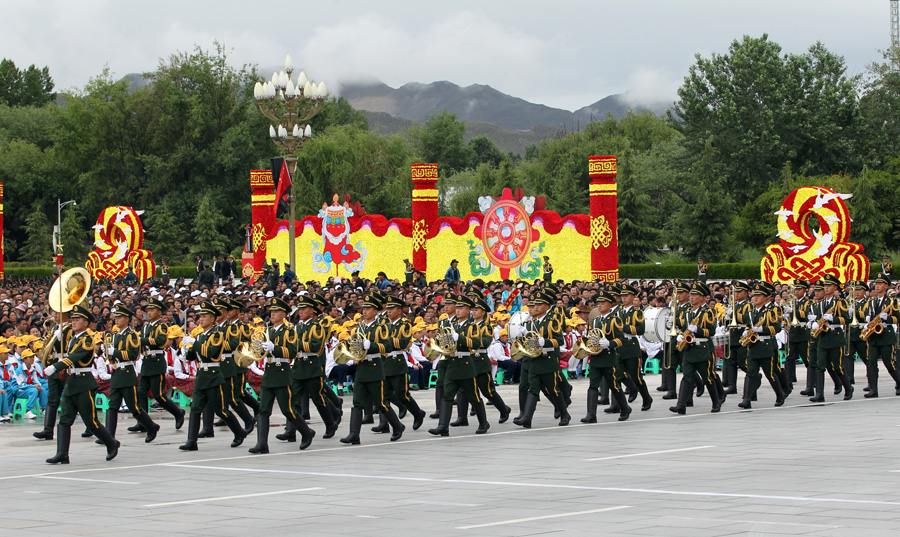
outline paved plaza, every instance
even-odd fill
[[[117,460],[106,464],[102,447],[78,437],[84,426],[75,425],[70,465],[53,467],[42,462],[55,452],[55,444],[32,439],[37,424],[0,425],[0,455],[7,506],[17,511],[0,522],[0,536],[251,536],[299,534],[313,536],[426,536],[626,535],[679,537],[776,535],[855,536],[896,536],[900,530],[900,460],[900,401],[882,370],[881,399],[863,399],[864,367],[857,366],[857,393],[849,403],[829,394],[829,404],[810,404],[796,389],[783,408],[773,408],[773,394],[765,382],[753,411],[739,411],[737,396],[729,396],[720,414],[709,414],[709,397],[697,397],[687,416],[673,415],[655,390],[653,409],[641,413],[638,400],[630,421],[621,423],[600,411],[598,424],[583,425],[586,380],[574,381],[572,425],[558,428],[548,403],[540,403],[532,430],[496,424],[497,412],[489,406],[490,434],[474,436],[475,425],[453,429],[449,438],[433,438],[425,431],[434,421],[392,443],[364,427],[363,445],[351,447],[318,437],[307,452],[273,438],[280,428],[273,425],[270,456],[248,455],[252,440],[233,450],[229,431],[220,428],[215,439],[200,440],[200,452],[179,452],[186,432],[174,432],[172,421],[155,412],[164,429],[149,446],[119,423],[123,445]],[[433,391],[414,393],[425,410],[434,409]],[[501,392],[509,405],[516,406],[516,386],[502,386]],[[324,431],[313,409],[313,428]],[[660,377],[647,378],[653,391]],[[346,433],[346,419],[338,436]]]

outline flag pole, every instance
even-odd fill
[[[291,183],[289,195],[289,262],[292,270],[296,273],[297,269],[295,261],[296,252],[295,247],[295,198],[294,177],[297,169],[298,159],[294,156],[286,156],[285,160],[288,165],[291,178]]]

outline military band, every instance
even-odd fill
[[[231,447],[238,447],[255,426],[258,440],[250,453],[267,454],[271,416],[276,400],[288,426],[281,439],[295,441],[299,431],[301,451],[310,446],[316,433],[304,419],[301,401],[308,398],[325,424],[324,439],[335,437],[341,421],[341,401],[326,385],[325,347],[338,326],[327,314],[329,304],[322,295],[303,294],[291,305],[276,296],[268,301],[269,325],[252,324],[241,318],[245,305],[222,295],[197,307],[199,326],[189,335],[166,336],[171,331],[160,316],[166,306],[154,298],[147,303],[148,320],[139,331],[132,327],[133,312],[120,303],[113,308],[114,328],[102,334],[88,331],[94,315],[80,304],[71,310],[44,354],[50,399],[43,430],[34,437],[57,440],[57,453],[47,463],[68,463],[72,423],[79,414],[89,430],[107,449],[107,461],[117,456],[120,443],[115,439],[119,406],[124,403],[150,443],[161,428],[149,417],[145,401],[148,394],[174,417],[178,429],[185,415],[166,398],[162,351],[174,344],[186,349],[186,359],[198,363],[184,451],[197,451],[203,412],[216,413],[235,435]],[[703,281],[673,283],[669,340],[662,363],[663,399],[677,399],[670,411],[684,415],[703,385],[711,401],[711,412],[719,412],[728,393],[741,393],[740,409],[751,409],[764,376],[775,394],[775,406],[783,406],[797,379],[796,362],[805,364],[807,372],[804,394],[814,402],[825,402],[825,371],[830,372],[845,401],[854,396],[851,365],[856,356],[866,364],[868,398],[878,397],[879,364],[883,364],[900,396],[896,357],[900,304],[889,292],[891,277],[880,272],[869,289],[865,282],[849,282],[844,289],[836,277],[829,275],[813,283],[796,279],[785,287],[789,295],[782,305],[775,304],[775,287],[767,282],[730,281],[731,295],[718,314],[710,306],[710,288]],[[495,329],[491,321],[491,307],[477,287],[465,293],[443,296],[436,335],[449,345],[446,350],[413,340],[426,332],[426,323],[418,317],[413,323],[404,313],[408,305],[400,297],[375,291],[362,300],[361,315],[348,336],[362,348],[356,367],[349,432],[340,442],[359,445],[364,413],[373,410],[380,416],[374,432],[390,432],[392,442],[401,438],[406,428],[395,410],[412,415],[414,431],[419,429],[427,416],[410,392],[407,355],[412,345],[435,352],[437,379],[437,426],[428,433],[448,437],[451,425],[466,426],[470,407],[479,421],[475,434],[486,434],[490,428],[484,397],[495,407],[503,424],[512,412],[496,389],[487,350],[506,329]],[[605,286],[595,295],[597,307],[586,326],[575,307],[571,319],[557,303],[557,288],[550,282],[535,287],[528,298],[528,311],[513,342],[522,366],[518,426],[531,428],[541,392],[552,405],[560,426],[568,425],[571,386],[560,370],[560,352],[565,349],[586,360],[588,372],[586,412],[581,423],[596,423],[598,405],[625,422],[632,412],[625,385],[642,397],[641,410],[649,410],[653,402],[643,376],[642,340],[650,326],[637,300],[638,290],[627,283]],[[252,415],[245,404],[246,362],[236,360],[239,348],[258,348],[258,366],[263,369],[260,400]],[[90,369],[97,351],[112,370],[106,425],[101,425],[95,409],[96,383]],[[713,340],[717,333],[724,347],[723,378],[718,377]],[[575,328],[576,349],[566,345],[563,333],[565,327]],[[776,335],[784,339],[785,368],[781,369]],[[54,397],[58,397],[61,413],[55,436],[52,428],[56,420]],[[745,371],[743,389],[738,388],[738,370]],[[451,423],[454,406],[458,406],[457,420]],[[296,314],[296,326],[287,320]]]

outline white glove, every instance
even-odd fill
[[[826,321],[832,322],[834,319],[832,314],[825,313],[823,317]]]
[[[460,336],[456,331],[452,332],[452,336],[455,342],[457,342]]]
[[[539,336],[538,342],[541,347],[544,347],[545,343],[545,339],[544,338]]]
[[[182,338],[182,342],[183,346],[190,346],[194,344],[196,340],[194,337],[186,335]]]
[[[698,326],[694,324],[690,324],[688,328],[689,331],[696,334]]]
[[[368,351],[371,345],[371,342],[367,339],[365,340],[363,340],[363,345],[365,350]]]
[[[819,324],[817,322],[813,322],[811,326],[812,330],[817,330],[819,328]]]
[[[604,349],[608,349],[610,345],[610,343],[608,339],[604,337],[600,341],[600,346]]]
[[[55,365],[51,365],[44,369],[44,373],[46,377],[50,377],[54,375],[56,371],[56,365],[54,364]]]
[[[57,339],[57,341],[63,341],[62,328],[58,325],[54,333],[54,334]]]
[[[115,350],[114,346],[112,345],[108,345],[106,349],[106,353],[108,356],[112,356],[114,354]]]
[[[726,308],[726,317],[732,317],[733,313],[733,308],[729,306],[729,307]]]
[[[763,333],[763,328],[758,326],[754,326],[753,329],[754,332],[759,333]]]
[[[789,315],[790,314],[792,313],[792,308],[789,306],[785,306],[783,309],[785,314]]]
[[[888,317],[887,313],[883,312],[881,313],[880,314],[880,318],[883,320],[887,320],[888,318]]]
[[[271,341],[266,341],[262,342],[262,347],[267,353],[271,353],[274,350],[275,346]]]
[[[677,343],[680,343],[684,341],[684,338],[682,334],[679,334],[676,339]]]
[[[814,321],[818,318],[816,314],[810,314],[807,316],[809,321]]]

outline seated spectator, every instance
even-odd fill
[[[15,365],[10,358],[10,349],[4,345],[0,345],[0,421],[10,421],[17,390],[16,369]]]
[[[15,398],[22,398],[27,399],[25,419],[36,419],[41,410],[47,407],[48,396],[47,383],[42,371],[35,363],[35,354],[31,349],[25,348],[20,355],[21,361],[17,370],[17,379],[18,388]]]
[[[488,348],[488,357],[492,362],[496,361],[497,367],[504,370],[507,374],[508,378],[514,383],[518,383],[520,380],[521,364],[517,361],[510,359],[510,349],[508,339],[508,333],[506,329],[502,329],[499,334],[499,338],[492,342]]]
[[[425,353],[427,349],[426,344],[426,326],[423,319],[412,327],[412,335],[414,340],[410,347],[407,357],[409,365],[409,383],[418,387],[418,389],[427,389],[432,368],[431,362],[426,358]]]
[[[184,334],[180,326],[174,325],[168,328],[165,354],[167,362],[167,367],[166,378],[168,386],[178,390],[189,397],[193,397],[194,383],[196,375],[196,363],[191,361],[187,361],[180,346],[181,340]]]

